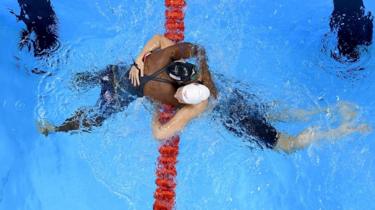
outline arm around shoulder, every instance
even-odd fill
[[[193,119],[197,117],[202,113],[204,112],[208,105],[208,100],[207,100],[195,105],[186,105],[176,112],[175,116],[169,121],[166,123],[162,125],[158,120],[158,115],[155,116],[153,120],[153,134],[156,139],[160,140],[167,139],[171,137],[179,132]]]

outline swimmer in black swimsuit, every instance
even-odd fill
[[[110,65],[100,72],[85,72],[76,74],[73,82],[76,87],[92,87],[96,85],[101,85],[101,93],[95,107],[88,109],[80,109],[75,113],[73,117],[68,118],[61,126],[50,126],[42,131],[46,136],[50,131],[60,132],[64,132],[81,129],[83,126],[83,131],[88,131],[95,127],[101,126],[105,119],[116,113],[123,111],[129,104],[137,98],[144,96],[144,86],[150,81],[156,81],[171,84],[179,87],[196,81],[197,71],[194,70],[195,65],[187,63],[173,62],[171,64],[159,70],[152,74],[140,78],[140,86],[133,86],[128,78],[129,72],[128,67],[120,65]],[[157,77],[163,72],[167,72],[171,77],[171,79],[166,79]],[[185,72],[187,74],[181,74],[181,71]]]
[[[247,93],[239,89],[233,88],[230,93],[221,98],[218,104],[215,108],[215,119],[223,124],[225,128],[240,137],[249,142],[251,147],[267,148],[287,152],[289,153],[306,147],[315,142],[324,139],[336,140],[342,138],[355,132],[366,133],[371,131],[371,127],[366,124],[359,124],[355,122],[357,111],[354,105],[347,102],[340,102],[335,106],[326,109],[306,110],[284,110],[281,112],[272,113],[265,104],[258,103],[259,99],[255,96]],[[277,130],[274,126],[274,122],[306,121],[313,116],[320,113],[331,113],[336,109],[341,121],[338,127],[327,130],[323,130],[316,126],[308,127],[298,134],[294,136]]]
[[[121,74],[126,74],[128,67],[117,65],[109,65],[103,70],[97,73],[89,72],[78,73],[73,80],[74,85],[78,87],[92,87],[99,84],[101,87],[100,97],[95,106],[91,108],[82,108],[75,112],[74,116],[67,119],[59,126],[52,126],[47,124],[45,128],[40,131],[47,136],[49,132],[64,132],[82,129],[84,131],[90,131],[93,126],[100,126],[104,121],[106,119],[115,113],[120,112],[139,96],[143,95],[138,88],[133,87],[130,83],[125,82],[121,82],[118,79]]]
[[[221,99],[221,102],[214,108],[216,119],[221,121],[225,128],[232,132],[236,135],[243,138],[248,140],[252,143],[259,147],[264,148],[269,148],[273,149],[276,145],[278,140],[278,132],[269,122],[264,111],[262,105],[250,101],[258,100],[246,93],[238,89],[234,88],[231,93]]]
[[[180,106],[190,104],[190,108],[183,109],[195,113],[193,107],[202,100],[181,100],[178,97],[174,98],[174,93],[181,87],[191,83],[211,84],[209,73],[205,72],[205,62],[200,62],[200,70],[199,72],[196,65],[186,62],[182,62],[181,58],[186,58],[198,56],[197,46],[189,43],[180,43],[173,46],[165,47],[165,49],[152,53],[160,57],[148,58],[146,64],[146,74],[139,78],[138,85],[133,86],[130,73],[138,70],[140,65],[135,62],[130,68],[122,65],[110,65],[100,72],[87,72],[76,74],[74,81],[75,85],[79,87],[85,87],[99,85],[101,86],[101,91],[99,99],[95,106],[91,108],[82,108],[75,112],[73,116],[67,119],[60,126],[53,126],[46,122],[41,122],[39,126],[40,133],[47,135],[51,132],[66,132],[76,130],[90,131],[94,127],[101,126],[104,121],[113,114],[122,111],[133,101],[137,98],[145,96],[158,102]],[[211,88],[208,92],[215,94],[215,90]],[[200,88],[204,86],[194,86],[193,89]],[[202,99],[206,100],[210,94],[205,94],[206,98]]]

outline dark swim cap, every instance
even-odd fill
[[[172,62],[167,68],[167,72],[170,77],[178,82],[182,83],[189,82],[193,80],[195,80],[196,75],[197,77],[197,72],[196,67],[194,64],[182,62]]]

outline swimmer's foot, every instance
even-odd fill
[[[366,134],[372,131],[372,127],[367,124],[360,124],[356,125],[352,123],[345,122],[337,128],[330,131],[330,136],[332,140],[336,140],[341,139],[346,136],[358,132],[362,134]]]
[[[349,122],[353,121],[356,116],[357,116],[358,112],[358,107],[355,105],[351,103],[343,101],[341,101],[337,103],[338,111],[341,117],[343,122]]]
[[[46,136],[52,132],[55,132],[55,126],[54,126],[51,124],[45,121],[39,121],[37,124],[37,128],[40,133]]]
[[[372,132],[373,130],[373,129],[370,125],[366,124],[360,124],[360,126],[359,124],[357,128],[356,128],[358,132],[360,132],[362,134],[367,134]]]

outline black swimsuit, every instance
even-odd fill
[[[150,81],[156,81],[165,83],[170,84],[178,88],[179,86],[176,81],[157,77],[162,73],[166,71],[167,67],[165,67],[155,72],[150,75],[145,75],[142,77],[140,77],[140,86],[133,86],[129,77],[129,67],[120,65],[108,65],[105,70],[98,74],[101,86],[101,91],[100,98],[98,102],[101,112],[108,116],[116,112],[122,111],[128,104],[137,98],[144,96],[144,86]]]
[[[239,137],[243,137],[247,140],[253,144],[258,146],[262,148],[273,148],[276,146],[278,139],[278,133],[276,129],[268,122],[263,111],[263,105],[249,102],[252,97],[243,92],[238,89],[233,89],[233,91],[223,96],[220,102],[214,109],[215,113],[218,114],[218,119],[223,122],[224,127]]]
[[[139,77],[140,82],[140,86],[133,86],[129,77],[130,70],[128,70],[125,68],[121,66],[114,65],[110,65],[108,68],[112,69],[112,72],[114,76],[114,88],[117,94],[121,95],[131,93],[129,94],[137,96],[139,97],[143,97],[144,95],[144,86],[150,81],[155,81],[170,84],[176,87],[177,88],[187,84],[192,83],[190,82],[202,83],[201,81],[197,81],[193,80],[184,82],[182,83],[178,83],[178,81],[171,79],[167,79],[158,77],[161,73],[166,72],[167,72],[167,69],[170,64],[158,70],[150,75],[144,75],[143,77]]]
[[[100,96],[95,106],[77,111],[77,112],[73,117],[66,119],[62,125],[56,127],[56,131],[68,131],[82,129],[88,131],[94,126],[99,126],[109,117],[113,114],[123,111],[129,104],[137,98],[143,96],[143,90],[146,83],[152,80],[172,84],[176,84],[171,80],[164,79],[156,77],[165,70],[165,68],[161,69],[154,73],[140,78],[141,85],[136,87],[132,85],[131,80],[128,79],[129,73],[129,67],[122,65],[108,65],[105,69],[99,72],[83,72],[76,74],[75,78],[73,81],[77,87],[81,87],[88,88],[93,87],[98,84],[100,84],[101,88]]]
[[[82,123],[84,130],[89,130],[94,126],[99,126],[109,117],[113,114],[122,111],[133,101],[137,98],[143,96],[144,85],[151,80],[176,85],[178,85],[176,81],[161,78],[157,78],[159,74],[166,70],[166,68],[161,69],[152,74],[140,78],[140,86],[134,87],[128,78],[129,74],[129,67],[118,65],[109,65],[102,71],[97,73],[89,72],[77,73],[75,83],[80,86],[92,87],[99,83],[101,87],[100,98],[95,106],[85,110],[78,111],[75,116],[69,118],[60,126],[55,129],[58,131],[67,131],[80,129]],[[263,113],[258,110],[258,106],[251,105],[248,101],[250,97],[238,89],[234,89],[231,93],[223,94],[224,100],[215,107],[214,111],[227,129],[239,136],[248,137],[254,142],[262,147],[272,148],[277,144],[278,134],[275,128],[267,122]]]

